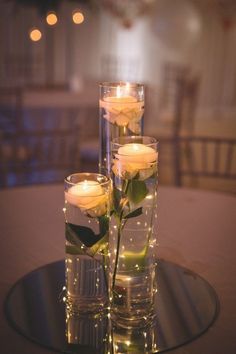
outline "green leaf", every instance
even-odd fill
[[[113,197],[114,209],[117,213],[118,209],[119,211],[120,201],[122,197],[121,191],[114,187],[113,192]]]
[[[102,233],[96,235],[93,230],[87,227],[83,226],[66,223],[66,240],[70,242],[73,245],[66,245],[66,252],[70,254],[86,254],[92,257],[97,253],[103,251],[107,248],[108,242],[108,234],[109,218],[104,216],[99,218],[99,220],[102,224]]]
[[[72,224],[65,223],[65,232],[66,240],[72,244],[72,246],[66,245],[66,252],[70,254],[84,254],[86,253],[86,249],[84,245],[80,240],[77,235],[73,230],[71,226]],[[71,249],[74,248],[74,250]]]
[[[93,257],[97,252],[102,253],[102,251],[105,255],[107,252],[106,252],[108,245],[108,233],[106,233],[104,237],[97,242],[91,247],[88,249],[87,250],[87,254]]]
[[[142,214],[142,207],[141,207],[139,208],[138,208],[129,213],[125,216],[123,217],[126,219],[127,219],[131,218],[136,217]]]
[[[103,216],[98,217],[99,222],[100,232],[99,239],[106,235],[109,229],[109,217],[107,215],[103,215]]]
[[[127,251],[123,253],[124,259],[123,261],[124,267],[125,268],[121,270],[128,270],[133,272],[134,274],[139,273],[143,271],[147,265],[146,251],[146,247],[145,246],[141,252],[131,252]]]
[[[148,190],[144,181],[136,180],[137,179],[132,179],[130,182],[127,192],[127,196],[130,202],[134,203],[132,204],[137,204],[141,202],[146,196],[148,194]]]
[[[87,226],[75,225],[70,223],[66,223],[66,239],[73,244],[80,246],[81,244],[87,246],[85,247],[90,247],[99,240],[99,235],[96,235],[91,228],[85,227]]]
[[[79,255],[84,254],[86,253],[86,249],[82,249],[81,251],[81,248],[80,248],[75,245],[66,245],[65,248],[66,254],[75,255]]]

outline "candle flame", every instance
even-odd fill
[[[120,99],[121,95],[121,88],[119,84],[117,87],[117,93],[116,91],[117,97],[119,97]]]
[[[135,144],[133,144],[133,150],[138,151],[139,151],[140,147],[139,149],[139,145]]]
[[[87,190],[88,188],[88,181],[86,180],[84,180],[82,186],[83,190]]]

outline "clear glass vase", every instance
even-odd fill
[[[65,261],[66,279],[66,308],[72,314],[99,312],[105,310],[108,304],[108,289],[106,273],[107,263],[109,224],[110,220],[111,180],[103,175],[92,173],[77,173],[69,176],[65,179],[65,205],[64,209],[65,221],[66,253]]]
[[[126,328],[141,327],[145,325],[154,318],[154,296],[156,292],[156,236],[154,233],[154,220],[156,217],[157,195],[157,161],[158,157],[157,146],[157,142],[154,138],[146,137],[137,137],[133,136],[114,139],[112,143],[112,151],[113,155],[112,166],[113,192],[113,210],[110,231],[110,271],[111,293],[111,316],[113,321],[120,326]]]
[[[105,82],[100,84],[100,98],[99,102],[100,112],[99,116],[100,136],[99,171],[105,175],[110,175],[111,159],[111,142],[114,138],[118,138],[124,136],[139,135],[143,134],[144,97],[144,85],[140,84],[120,82],[116,83]]]

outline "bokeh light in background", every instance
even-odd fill
[[[77,10],[73,12],[72,15],[72,19],[75,24],[82,24],[84,21],[84,17],[83,13]]]
[[[32,29],[29,32],[29,36],[32,41],[36,42],[40,40],[42,36],[42,34],[40,30],[36,28]]]
[[[46,21],[48,25],[52,26],[56,24],[58,21],[57,15],[53,12],[49,12],[46,17]]]

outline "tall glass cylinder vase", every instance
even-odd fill
[[[112,143],[113,160],[112,165],[113,191],[113,211],[110,232],[110,261],[111,267],[110,271],[112,300],[111,309],[112,320],[118,325],[125,328],[141,327],[147,325],[154,317],[154,296],[156,292],[156,236],[153,231],[154,229],[154,221],[156,217],[157,195],[157,161],[158,157],[157,146],[157,142],[154,138],[146,137],[137,137],[133,136],[114,139]]]
[[[100,110],[100,116],[99,120],[100,128],[100,142],[99,165],[100,174],[110,175],[111,157],[111,142],[114,138],[118,138],[124,136],[139,135],[143,135],[144,94],[144,85],[140,84],[124,83],[125,82],[113,83],[105,82],[100,84],[100,98],[99,102]]]
[[[65,221],[66,251],[65,267],[66,269],[66,308],[72,314],[99,312],[105,309],[108,302],[108,290],[106,272],[108,248],[108,239],[110,215],[111,185],[110,179],[103,175],[92,173],[78,173],[68,176],[65,180],[65,205],[64,209]]]

